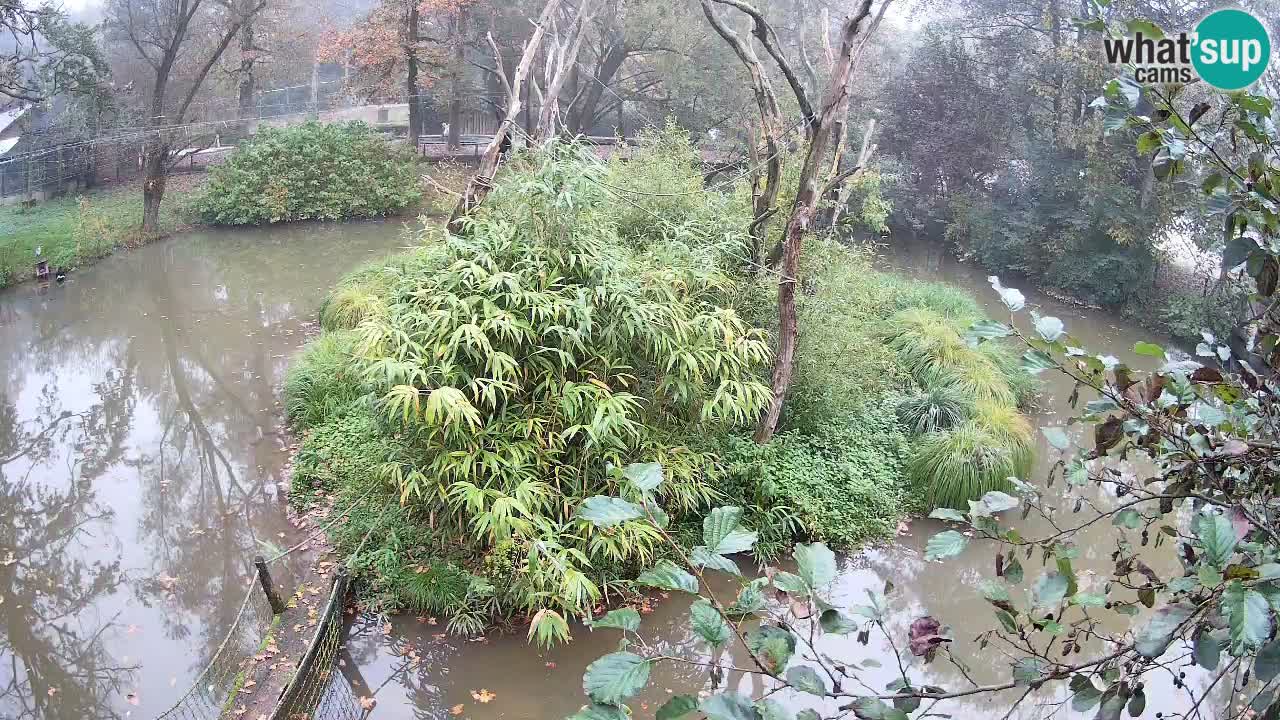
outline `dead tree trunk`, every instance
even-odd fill
[[[520,60],[512,78],[508,79],[501,60],[501,54],[491,32],[487,37],[495,56],[496,67],[507,95],[506,113],[481,158],[479,167],[468,183],[452,214],[447,227],[450,232],[459,233],[463,230],[465,216],[480,204],[491,189],[505,142],[509,136],[520,114],[522,107],[522,90],[545,34],[545,28],[562,0],[548,0],[530,38],[526,43]]]
[[[863,21],[870,15],[872,0],[863,0],[857,13],[846,18],[841,26],[839,51],[832,66],[820,104],[815,110],[801,81],[779,49],[775,32],[759,11],[744,0],[702,0],[704,12],[719,34],[729,42],[752,74],[758,97],[761,83],[755,76],[762,70],[760,61],[750,62],[755,54],[716,17],[709,4],[713,2],[738,9],[749,16],[752,22],[752,33],[773,60],[793,91],[804,120],[807,148],[797,185],[796,197],[787,222],[782,242],[778,298],[779,321],[777,350],[772,376],[772,399],[757,427],[754,440],[761,443],[768,442],[776,430],[793,376],[798,333],[796,299],[796,289],[803,237],[809,232],[820,197],[830,190],[831,182],[819,189],[817,178],[832,139],[832,130],[843,106],[856,47],[855,42]],[[833,181],[844,181],[850,173],[839,174]]]
[[[846,135],[850,98],[846,92],[832,132],[835,145],[828,177],[833,178],[840,174],[847,148]],[[833,228],[843,210],[842,204],[847,201],[848,193],[842,186],[835,186],[823,199],[826,205],[820,210],[819,228]],[[851,75],[856,70],[870,38],[878,28],[892,0],[884,0],[879,8],[866,33],[863,34],[855,49],[851,65]],[[834,68],[835,60],[834,51],[825,32],[827,12],[824,8],[822,15],[824,32],[824,50],[828,69]],[[860,167],[865,164],[868,138],[874,131],[874,119],[865,134],[863,146],[856,165]]]
[[[406,44],[405,53],[407,76],[406,86],[408,107],[408,137],[411,144],[416,144],[422,130],[422,109],[419,96],[418,59],[419,27],[419,6],[417,0],[409,0],[406,16]]]
[[[533,135],[538,142],[546,142],[555,136],[558,130],[559,110],[559,96],[576,62],[587,26],[599,5],[594,0],[585,0],[577,9],[571,21],[568,36],[561,39],[556,31],[547,52],[545,73],[546,87],[541,96],[538,120]]]
[[[756,190],[753,185],[753,220],[749,228],[751,263],[756,266],[760,264],[764,247],[768,221],[776,211],[776,203],[780,188],[782,169],[782,145],[783,123],[778,102],[766,69],[750,45],[717,16],[710,0],[702,0],[701,4],[705,15],[714,29],[732,48],[748,71],[760,117],[760,134],[763,145],[765,172],[763,185]],[[760,163],[752,158],[752,173],[758,173]],[[753,146],[752,155],[758,154]]]

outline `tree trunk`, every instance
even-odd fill
[[[797,184],[797,192],[783,240],[778,294],[779,326],[778,348],[771,381],[773,396],[769,406],[760,420],[754,438],[759,443],[769,442],[776,430],[794,373],[795,350],[798,334],[796,299],[796,285],[803,238],[809,230],[820,195],[826,193],[817,186],[817,170],[824,163],[833,128],[848,90],[848,80],[851,72],[854,53],[854,41],[863,20],[870,14],[871,0],[863,0],[857,15],[846,17],[841,30],[842,42],[816,116],[811,116],[806,126],[808,146]],[[785,60],[777,53],[771,53],[777,63],[785,68]],[[799,96],[804,92],[798,83],[792,82],[793,91]],[[795,73],[783,72],[789,79]]]
[[[419,40],[419,10],[417,0],[409,0],[406,30],[406,57],[407,79],[406,85],[409,120],[408,135],[411,143],[416,143],[422,129],[421,107],[418,96],[418,57],[417,48]]]
[[[142,232],[145,239],[153,239],[160,234],[159,213],[166,187],[167,173],[166,163],[168,152],[167,143],[158,140],[149,142],[144,155],[143,214]]]
[[[254,42],[254,32],[252,22],[246,22],[240,29],[240,46],[241,56],[239,72],[238,117],[244,119],[253,114],[254,100],[256,89],[256,79],[254,75],[255,58],[253,54]]]
[[[459,11],[454,30],[454,54],[451,83],[451,94],[448,107],[448,116],[449,130],[447,140],[447,148],[454,151],[460,147],[460,138],[462,131],[462,110],[464,98],[465,48],[464,44],[466,16],[465,11]],[[495,58],[495,62],[501,62],[501,58]]]

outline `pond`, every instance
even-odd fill
[[[307,339],[319,303],[338,276],[402,243],[399,222],[194,233],[115,256],[44,291],[27,284],[0,293],[0,718],[153,717],[168,707],[212,656],[238,609],[249,557],[296,539],[281,502],[290,441],[283,431],[279,387],[291,355]],[[442,618],[358,618],[352,625],[343,672],[361,695],[376,698],[375,718],[563,718],[582,705],[581,674],[590,661],[617,648],[618,632],[576,628],[574,643],[540,654],[520,634],[464,640],[446,634]],[[842,559],[838,595],[855,601],[892,580],[890,629],[901,639],[914,618],[931,614],[955,631],[951,650],[965,671],[942,659],[911,671],[921,681],[950,686],[1005,680],[1012,655],[1004,646],[981,647],[973,638],[995,621],[975,587],[994,561],[991,550],[976,544],[944,566],[924,563],[923,546],[940,524],[922,519],[904,527],[897,541]],[[953,261],[936,247],[887,248],[885,266],[913,276],[950,281],[973,292],[995,317],[1001,314],[983,272]],[[1058,315],[1087,347],[1106,348],[1139,368],[1145,363],[1123,350],[1148,334],[1104,313],[1070,307],[1027,292],[1042,313]],[[695,654],[697,646],[685,620],[686,599],[655,597],[643,616],[645,642],[674,654]],[[896,675],[894,653],[875,635],[868,647],[829,637],[823,648],[858,661],[861,680],[877,690]],[[694,666],[667,664],[656,670],[648,690],[632,707],[649,717],[671,694],[707,688],[706,673]],[[1082,590],[1110,560],[1110,528],[1098,528],[1078,538]],[[1002,717],[1020,692],[949,702],[936,710],[957,717]],[[1070,387],[1050,376],[1034,423],[1062,424]],[[1040,718],[1064,697],[1046,692],[1027,699],[1013,716]],[[1186,695],[1149,687],[1149,711],[1182,709]],[[729,673],[726,682],[747,692],[765,689],[757,675]],[[1037,478],[1044,478],[1054,455],[1041,437]],[[1026,535],[1047,527],[1031,518]],[[1027,562],[1028,586],[1040,567]],[[797,708],[805,699],[778,697]],[[1193,686],[1205,681],[1188,671]]]
[[[28,283],[0,292],[0,718],[155,717],[181,693],[213,654],[240,605],[248,560],[270,544],[285,546],[293,536],[279,493],[288,457],[278,390],[290,357],[308,336],[318,305],[335,280],[356,265],[387,253],[401,243],[395,222],[301,226],[266,230],[200,231],[117,255],[44,290]]]
[[[442,619],[402,616],[389,618],[364,618],[353,625],[348,648],[358,668],[356,689],[376,698],[375,718],[559,719],[571,715],[584,704],[581,676],[590,661],[618,649],[619,631],[575,627],[573,643],[540,654],[520,633],[466,642],[446,634]],[[890,629],[903,652],[903,662],[917,661],[908,671],[918,682],[962,689],[972,681],[985,684],[1007,681],[1015,653],[995,642],[983,648],[974,636],[996,625],[992,609],[976,588],[981,580],[993,576],[994,550],[977,542],[944,565],[924,562],[924,546],[930,536],[944,528],[940,522],[924,519],[909,523],[894,542],[840,558],[841,571],[835,595],[850,603],[866,603],[866,590],[882,591],[888,579],[896,586],[889,596]],[[1030,304],[1046,315],[1057,315],[1086,347],[1113,353],[1135,368],[1150,369],[1152,361],[1127,351],[1139,340],[1161,340],[1123,320],[1102,312],[1074,307],[1024,289]],[[1008,316],[981,270],[959,262],[934,244],[883,248],[883,269],[926,280],[943,280],[973,293],[994,319]],[[1020,690],[939,703],[935,711],[959,718],[1028,718],[1071,716],[1065,686],[1036,693],[1019,704]],[[688,598],[672,594],[642,609],[643,640],[664,654],[706,658],[687,620]],[[898,676],[894,652],[884,638],[873,634],[869,646],[858,646],[853,638],[828,637],[820,642],[822,652],[865,664],[856,670],[865,686],[880,692]],[[655,667],[649,686],[631,705],[636,717],[650,717],[671,695],[710,689],[706,669],[667,662]],[[924,667],[905,650],[904,638],[913,619],[930,614],[953,629],[952,653],[965,671],[941,657]],[[1110,524],[1082,532],[1076,540],[1081,556],[1074,563],[1084,591],[1107,575],[1113,544]],[[1044,391],[1032,422],[1037,426],[1062,425],[1069,414],[1070,383],[1046,373]],[[1187,709],[1186,691],[1176,691],[1168,677],[1148,682],[1148,714]],[[757,674],[728,672],[726,686],[757,695],[770,688]],[[1043,480],[1057,455],[1040,434],[1034,480]],[[1047,534],[1049,524],[1034,517],[1016,522],[1028,537]],[[793,709],[814,707],[811,696],[773,695]],[[1202,688],[1208,680],[1181,661],[1189,687]],[[1174,567],[1166,551],[1148,560],[1158,573]],[[1025,562],[1027,588],[1041,571],[1038,558]],[[751,665],[745,654],[735,653],[721,662],[740,668]],[[1083,425],[1066,428],[1074,443],[1082,439]],[[1100,505],[1114,500],[1099,491],[1087,497]],[[1097,641],[1085,644],[1082,658],[1101,649]],[[822,708],[828,717],[838,713],[834,705]]]

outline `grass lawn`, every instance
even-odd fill
[[[0,206],[0,288],[33,277],[37,248],[42,248],[41,256],[49,262],[50,267],[70,269],[102,257],[121,247],[135,246],[144,242],[140,229],[143,196],[138,185],[131,184],[42,202],[25,210],[19,205]],[[173,231],[184,224],[177,183],[172,181],[160,214],[162,234]]]

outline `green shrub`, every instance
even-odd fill
[[[623,522],[606,534],[574,516],[582,499],[618,489],[621,479],[610,469],[639,460],[663,463],[666,476],[660,501],[677,520],[706,506],[715,496],[716,458],[689,447],[683,438],[722,433],[752,421],[769,400],[768,388],[759,381],[770,355],[765,336],[723,305],[735,283],[693,233],[624,240],[614,219],[615,204],[600,184],[601,165],[578,158],[576,149],[554,148],[512,162],[462,235],[425,231],[422,248],[358,273],[342,284],[321,315],[327,332],[299,365],[289,403],[300,418],[333,421],[334,413],[317,395],[348,407],[369,387],[379,421],[366,429],[386,444],[376,477],[387,484],[377,490],[397,500],[393,527],[417,528],[400,534],[379,528],[369,537],[370,563],[381,587],[400,587],[387,602],[428,605],[421,578],[405,575],[405,556],[420,565],[441,557],[478,576],[498,548],[518,569],[486,596],[468,595],[488,613],[538,613],[538,639],[568,636],[564,617],[579,615],[597,602],[609,582],[652,560],[658,537],[643,523]],[[354,379],[339,353],[319,352],[328,337],[344,350],[354,332]],[[343,373],[343,383],[311,379],[311,371],[324,365]],[[460,629],[488,619],[469,612],[457,615]]]
[[[1229,336],[1235,323],[1234,317],[1245,315],[1246,293],[1224,289],[1205,294],[1193,291],[1171,291],[1160,303],[1154,317],[1157,327],[1179,341],[1193,345],[1202,341],[1202,332],[1210,332],[1223,343]],[[1140,321],[1150,321],[1149,307],[1132,308],[1131,314],[1139,315]]]
[[[324,124],[311,122],[282,129],[263,128],[240,147],[223,163],[213,168],[203,192],[194,203],[195,210],[206,223],[230,225],[258,224],[302,220],[335,220],[348,218],[385,216],[407,208],[421,197],[420,183],[415,174],[413,153],[407,148],[393,143],[364,123]]]
[[[779,434],[767,445],[759,445],[747,438],[733,438],[728,441],[722,457],[728,472],[724,488],[729,499],[753,510],[757,519],[767,509],[785,508],[803,527],[802,535],[852,551],[868,540],[886,538],[895,534],[898,520],[913,507],[903,485],[903,470],[910,446],[888,403],[865,406],[847,416],[831,420],[826,426],[811,433],[792,431]]]
[[[317,426],[342,413],[366,394],[361,385],[359,376],[352,367],[352,351],[356,338],[353,332],[327,332],[305,346],[286,374],[283,391],[287,418],[295,427],[303,429]]]

